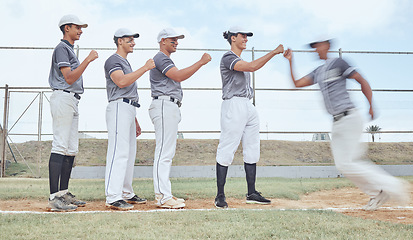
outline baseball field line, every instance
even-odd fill
[[[102,213],[107,213],[111,212],[124,213],[142,213],[163,212],[167,212],[190,211],[234,211],[238,210],[251,211],[335,211],[356,210],[360,210],[363,208],[353,208],[334,208],[312,209],[242,209],[238,208],[216,209],[165,209],[143,210],[116,211],[106,210],[108,211],[83,211],[61,212],[50,212],[28,211],[6,211],[0,210],[0,214],[79,214]],[[407,206],[405,207],[382,207],[379,209],[394,210],[394,211],[401,210],[408,210],[413,209],[413,206]]]

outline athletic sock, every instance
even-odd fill
[[[228,169],[228,166],[223,166],[218,163],[217,162],[216,166],[217,188],[217,195],[224,194],[224,187],[226,182],[226,178]]]
[[[60,188],[60,190],[66,190],[68,189],[69,181],[72,169],[75,156],[64,156],[63,162],[61,168]]]
[[[49,178],[50,194],[58,193],[59,189],[59,182],[61,174],[62,165],[64,157],[64,155],[59,154],[55,153],[51,153],[49,161]]]
[[[246,178],[248,190],[248,195],[252,194],[252,193],[256,192],[255,186],[256,176],[256,164],[249,164],[244,162],[244,167],[246,174]]]

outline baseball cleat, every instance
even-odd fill
[[[271,204],[271,200],[269,200],[265,198],[261,195],[261,193],[256,191],[256,192],[253,193],[249,195],[247,193],[246,198],[246,203],[251,204]]]
[[[69,203],[77,206],[78,207],[84,207],[86,204],[86,202],[81,200],[76,199],[74,195],[72,193],[68,192],[62,196],[65,200],[65,201]]]
[[[227,205],[226,199],[224,194],[219,194],[215,199],[214,204],[216,208],[228,208],[228,203]]]
[[[381,206],[386,202],[389,200],[390,196],[383,191],[382,189],[379,194],[373,198],[370,198],[369,202],[361,209],[368,211],[373,211],[377,209]]]
[[[172,198],[176,201],[181,203],[185,203],[185,200],[182,198],[178,198],[174,196]]]
[[[146,199],[138,197],[137,195],[134,195],[132,198],[124,200],[128,203],[131,204],[144,204],[148,201]]]
[[[178,209],[183,208],[185,207],[185,203],[179,202],[177,201],[173,198],[170,199],[164,203],[159,205],[158,206],[158,207],[170,209]]]
[[[52,200],[49,199],[48,205],[46,209],[48,210],[46,211],[57,212],[62,212],[73,211],[77,209],[77,206],[74,205],[67,202],[66,201],[63,197],[57,197],[57,196]]]
[[[128,203],[123,200],[119,200],[112,203],[106,203],[106,207],[110,208],[111,209],[125,211],[133,209],[134,207],[133,205]]]

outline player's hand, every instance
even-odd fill
[[[141,128],[136,118],[135,117],[136,131],[136,137],[140,136],[141,134]]]
[[[91,62],[98,58],[98,53],[94,50],[92,50],[89,54],[87,58],[89,62]]]
[[[374,120],[374,112],[372,107],[370,107],[369,113],[370,115],[372,120]]]
[[[284,53],[284,55],[283,56],[290,61],[291,61],[292,57],[292,50],[291,49],[287,49]]]
[[[146,65],[144,65],[147,70],[147,71],[152,69],[155,68],[155,63],[153,59],[149,59],[145,64]]]
[[[284,52],[284,48],[282,44],[281,44],[275,49],[275,53],[278,54],[283,53]]]
[[[201,61],[202,65],[204,65],[211,61],[212,58],[211,57],[208,53],[204,53],[200,61]]]

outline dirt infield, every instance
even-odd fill
[[[413,208],[412,204],[403,208],[398,208],[396,204],[392,202],[386,203],[381,209],[374,211],[367,211],[361,210],[362,206],[367,203],[368,197],[356,188],[344,188],[332,190],[316,192],[302,196],[300,200],[272,199],[272,205],[266,205],[246,204],[244,200],[231,198],[227,199],[230,208],[241,209],[326,209],[330,209],[337,212],[354,217],[406,224],[413,224]],[[0,201],[0,211],[23,211],[46,212],[46,201],[25,199],[17,201],[15,200]],[[187,206],[186,209],[215,209],[213,203],[213,199],[208,200],[188,199],[186,201]],[[86,206],[78,209],[77,211],[111,211],[106,208],[103,201],[97,202],[88,202]],[[135,205],[134,210],[147,211],[158,209],[152,200],[145,204]]]

